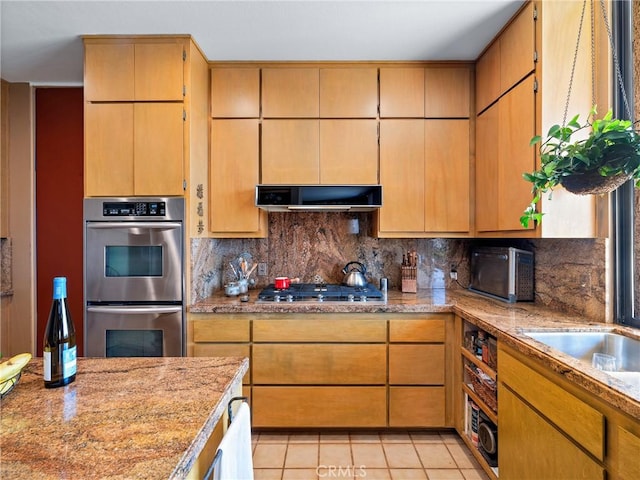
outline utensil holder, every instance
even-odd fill
[[[407,266],[402,266],[402,293],[417,293],[417,267]]]

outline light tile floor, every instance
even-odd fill
[[[429,432],[313,433],[253,433],[253,456],[255,480],[354,480],[358,479],[375,480],[485,480],[489,479],[467,447],[455,432],[447,431],[427,431]]]

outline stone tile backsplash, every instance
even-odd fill
[[[313,282],[316,276],[320,276],[328,283],[340,283],[343,277],[341,270],[349,261],[359,261],[367,267],[367,279],[378,286],[380,277],[389,278],[389,288],[399,290],[401,283],[400,266],[403,254],[414,248],[419,256],[417,288],[466,288],[469,280],[468,250],[474,244],[507,245],[534,251],[536,264],[536,301],[562,309],[567,309],[580,313],[593,320],[603,321],[605,304],[605,240],[564,240],[538,239],[534,240],[466,239],[379,239],[373,237],[373,213],[269,213],[269,237],[265,239],[223,239],[197,238],[191,239],[192,270],[191,303],[206,298],[234,277],[228,263],[242,253],[250,253],[254,262],[265,262],[269,273],[265,276],[252,275],[256,282],[255,288],[259,289],[272,282],[276,276],[299,277],[301,282]],[[349,224],[356,217],[359,223],[359,234],[349,233]],[[459,284],[450,279],[449,273],[452,265],[457,267]]]

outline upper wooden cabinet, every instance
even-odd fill
[[[9,84],[3,80],[0,80],[0,86],[1,90],[0,95],[0,206],[0,238],[5,238],[9,236],[9,217],[8,212],[9,208],[9,194],[8,190],[9,184],[9,167],[8,150],[9,128],[8,96],[9,94]]]
[[[470,200],[469,121],[465,119],[399,119],[381,121],[380,146],[380,177],[384,190],[384,204],[378,213],[377,235],[383,237],[469,236],[471,227],[470,218]]]
[[[184,85],[184,65],[185,53],[182,40],[161,37],[151,40],[142,40],[134,42],[125,39],[85,38],[85,65],[84,88],[86,101],[182,101]]]
[[[262,68],[262,115],[266,118],[319,118],[319,68],[297,68]]]
[[[262,124],[262,176],[261,183],[268,184],[319,184],[319,120],[305,119],[282,119],[280,120],[264,120]]]
[[[534,71],[536,62],[536,8],[533,2],[529,2],[514,18],[478,60],[476,68],[476,111],[480,112],[518,82]]]
[[[470,102],[472,70],[469,66],[448,67],[431,67],[425,68],[424,87],[424,114],[425,118],[470,118]]]
[[[213,119],[211,125],[210,177],[209,182],[210,190],[209,207],[210,219],[209,223],[212,236],[233,237],[266,237],[267,222],[266,213],[255,206],[255,186],[259,181],[259,124],[257,119],[243,119],[221,120]]]
[[[320,68],[320,118],[376,118],[378,111],[378,71],[376,67],[348,68]]]
[[[211,68],[211,116],[215,118],[260,118],[260,68]]]
[[[385,118],[424,118],[425,94],[425,69],[421,67],[400,67],[396,68],[388,67],[382,67],[379,72],[380,82],[380,117]]]

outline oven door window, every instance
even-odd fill
[[[105,277],[161,277],[163,274],[163,247],[159,245],[153,246],[137,246],[107,245],[105,248]]]
[[[159,357],[163,356],[163,330],[106,330],[106,357]]]

